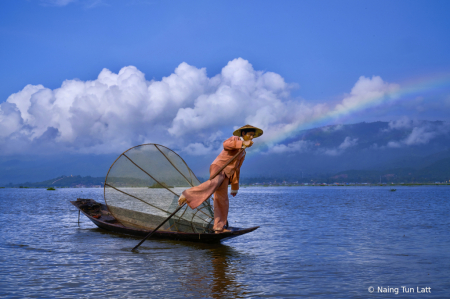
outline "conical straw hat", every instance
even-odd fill
[[[247,129],[254,129],[255,131],[255,133],[254,138],[261,137],[259,136],[263,135],[263,130],[253,126],[249,125],[246,125],[234,131],[233,134],[235,136],[241,136],[241,131]]]

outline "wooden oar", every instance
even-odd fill
[[[187,204],[185,203],[184,203],[180,206],[169,216],[157,227],[152,231],[137,245],[131,250],[134,251],[144,242],[149,238],[161,227],[172,217],[182,208]],[[239,156],[246,147],[244,146],[243,146],[236,155],[232,157],[229,161],[227,161],[225,165],[221,167],[218,171],[211,176],[209,180],[213,179],[227,166]]]

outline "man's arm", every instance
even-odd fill
[[[238,137],[237,136],[233,136],[223,142],[223,144],[224,150],[229,151],[241,149],[243,145],[243,141]]]

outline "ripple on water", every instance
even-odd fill
[[[332,298],[367,297],[369,286],[430,286],[433,292],[426,297],[443,298],[450,290],[448,271],[450,265],[449,194],[450,188],[434,187],[398,187],[396,192],[389,192],[388,188],[378,187],[325,188],[320,187],[243,188],[238,196],[230,201],[230,224],[243,227],[262,226],[250,234],[215,245],[157,240],[146,241],[136,253],[130,251],[141,239],[107,232],[97,228],[84,216],[77,226],[77,210],[68,202],[79,197],[102,201],[102,189],[59,189],[53,193],[42,189],[0,189],[0,297],[45,297],[62,298],[85,297],[157,297],[183,298],[188,296],[199,298],[289,297],[315,297]]]

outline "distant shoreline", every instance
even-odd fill
[[[321,184],[311,185],[313,184],[307,185],[296,185],[292,184],[280,185],[240,185],[241,188],[272,187],[400,187],[404,187],[433,186],[450,186],[450,183],[438,183],[440,184],[432,183],[428,183],[419,184],[388,184],[390,185],[382,184],[354,184],[350,185],[340,184],[331,184],[325,185]],[[103,187],[90,187],[86,186],[80,187],[72,187],[66,186],[68,187],[53,187],[56,189],[103,189]],[[46,189],[49,187],[0,187],[0,189]],[[136,187],[139,188],[144,188],[142,187]]]
[[[419,183],[415,184],[350,184],[321,184],[297,185],[293,184],[279,185],[240,185],[240,187],[390,187],[409,186],[407,187],[416,186],[450,186],[450,183]]]

